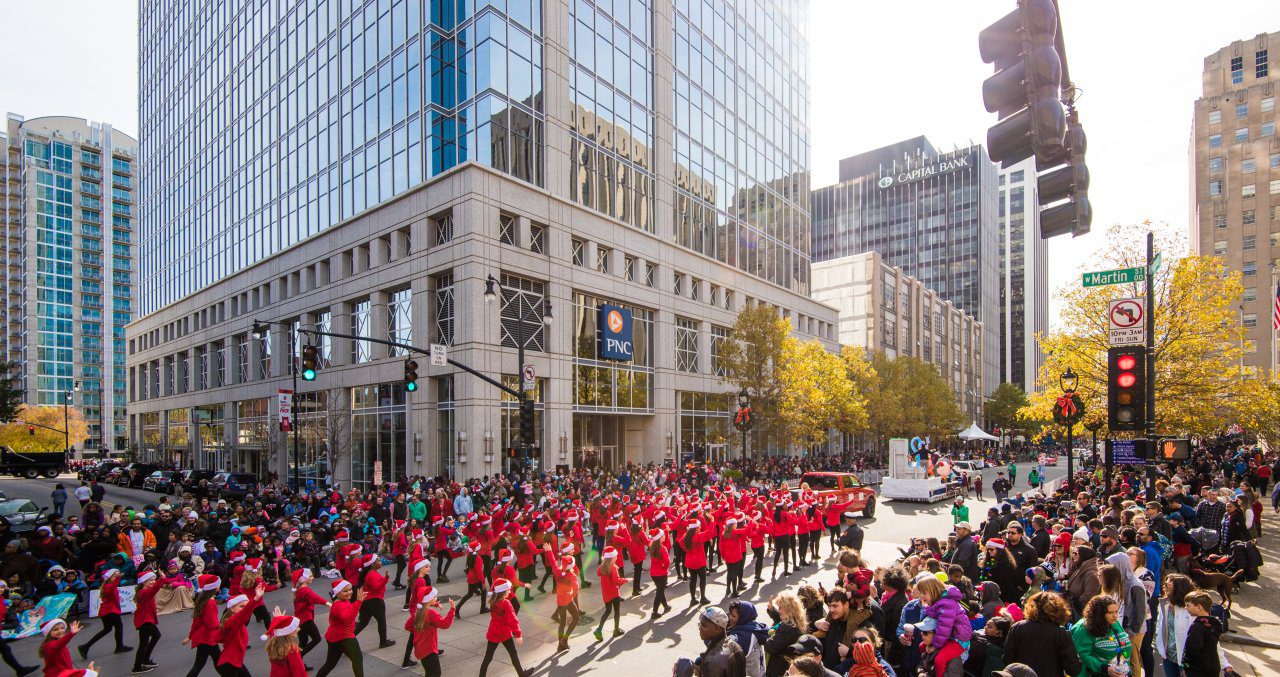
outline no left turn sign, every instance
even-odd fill
[[[1108,311],[1109,333],[1109,346],[1133,345],[1145,343],[1145,300],[1140,298],[1127,298],[1110,301]]]

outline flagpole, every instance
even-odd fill
[[[1275,376],[1277,369],[1277,347],[1276,343],[1277,333],[1277,323],[1280,322],[1280,286],[1277,286],[1277,275],[1276,266],[1273,261],[1270,266],[1271,275],[1272,303],[1273,317],[1270,346],[1270,362],[1271,376]]]

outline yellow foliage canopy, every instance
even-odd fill
[[[0,444],[19,452],[32,452],[53,451],[63,449],[67,439],[64,434],[66,424],[63,406],[37,406],[23,405],[19,410],[15,421],[0,426]],[[71,446],[80,446],[88,439],[88,426],[79,409],[72,407],[65,412],[69,415],[70,431],[69,441]],[[29,432],[30,427],[34,427],[34,436]]]

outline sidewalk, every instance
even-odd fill
[[[1252,583],[1245,583],[1233,597],[1231,632],[1224,635],[1223,645],[1236,671],[1244,677],[1259,676],[1271,676],[1280,674],[1280,536],[1275,532],[1280,526],[1280,521],[1275,514],[1268,512],[1263,517],[1263,534],[1258,543],[1264,562],[1259,580]]]

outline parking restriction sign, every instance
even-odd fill
[[[1144,299],[1138,298],[1126,298],[1110,301],[1108,309],[1109,341],[1110,346],[1140,345],[1145,343],[1145,320],[1146,312]]]

